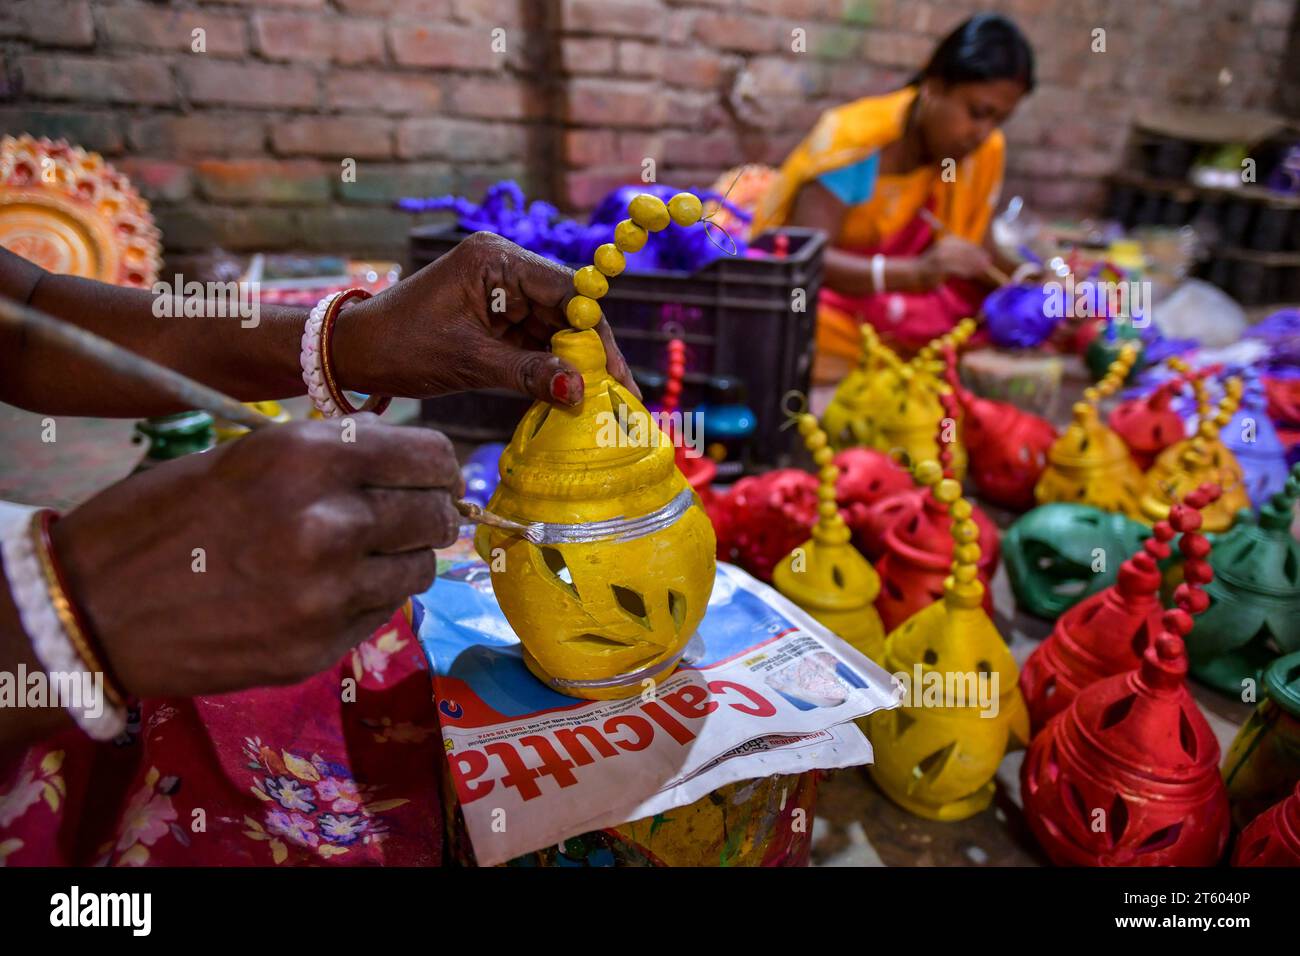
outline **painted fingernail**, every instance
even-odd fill
[[[570,375],[564,372],[557,372],[553,377],[550,384],[550,394],[554,400],[563,404],[571,404],[579,400],[578,388]]]

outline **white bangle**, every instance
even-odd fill
[[[110,704],[104,690],[105,674],[91,674],[78,654],[55,609],[42,569],[35,542],[38,526],[34,515],[32,520],[15,520],[0,530],[0,550],[3,554],[5,572],[13,601],[37,659],[46,672],[50,691],[69,691],[75,700],[67,703],[66,708],[78,725],[93,739],[102,741],[111,740],[123,732],[126,724],[126,709]]]
[[[871,272],[874,292],[878,294],[886,291],[885,282],[885,273],[886,257],[882,254],[874,254],[871,260]]]
[[[301,341],[300,360],[302,375],[308,394],[317,410],[327,419],[342,416],[343,411],[332,398],[326,385],[321,350],[321,327],[328,308],[342,292],[333,292],[321,299],[312,310],[305,324]]]

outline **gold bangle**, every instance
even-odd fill
[[[65,591],[59,569],[54,560],[49,529],[56,513],[47,509],[35,513],[32,520],[31,531],[34,549],[39,561],[50,600],[58,618],[83,664],[89,672],[103,674],[105,693],[114,707],[125,708],[125,698],[81,625],[79,617]]]

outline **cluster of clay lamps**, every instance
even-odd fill
[[[938,458],[936,423],[945,413],[939,398],[949,390],[944,378],[943,350],[960,348],[977,329],[973,319],[965,319],[949,332],[922,347],[913,359],[904,363],[890,348],[882,343],[870,325],[862,325],[862,348],[858,365],[841,381],[822,417],[822,425],[833,448],[856,446],[870,447],[910,463]],[[966,472],[966,452],[956,434],[948,439],[952,471],[959,481]]]
[[[606,354],[596,330],[609,280],[625,269],[625,255],[642,249],[650,232],[661,231],[672,221],[687,227],[700,221],[702,210],[698,197],[681,192],[666,204],[654,196],[640,194],[629,203],[630,217],[616,225],[614,241],[596,248],[593,265],[578,270],[573,281],[577,292],[565,309],[571,327],[552,336],[552,350],[583,375],[583,400],[573,409],[538,402],[526,413],[500,459],[500,482],[488,505],[498,515],[533,527],[528,537],[481,524],[475,537],[476,550],[492,569],[492,586],[504,615],[522,642],[526,666],[546,685],[563,694],[588,699],[612,699],[640,694],[645,679],[662,680],[674,670],[705,612],[715,577],[715,538],[712,525],[690,484],[677,466],[672,441],[658,429],[642,404],[606,371]],[[640,439],[613,443],[600,438],[610,417],[641,422]]]

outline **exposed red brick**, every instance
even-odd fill
[[[517,119],[538,118],[542,113],[542,102],[537,92],[518,80],[470,77],[455,81],[451,86],[453,112],[461,115],[497,119]]]
[[[453,8],[456,18],[465,22],[507,27],[523,25],[526,21],[524,6],[536,0],[453,0]]]
[[[727,58],[718,52],[696,47],[681,48],[670,43],[662,49],[664,81],[673,86],[701,89],[716,89],[721,85],[724,68],[728,63]]]
[[[873,30],[866,33],[863,52],[868,61],[885,66],[918,69],[925,64],[932,50],[933,42],[930,38],[922,35],[897,31]]]
[[[124,144],[119,116],[115,114],[36,109],[0,109],[0,129],[15,134],[25,133],[38,137],[45,136],[53,139],[64,138],[73,144],[104,153],[111,154],[120,152]]]
[[[406,159],[436,157],[459,161],[472,160],[498,160],[524,154],[528,149],[527,131],[524,127],[502,123],[478,122],[441,117],[425,119],[407,119],[400,124],[397,136],[397,156]]]
[[[314,107],[318,99],[317,82],[314,73],[304,67],[273,66],[244,62],[230,62],[197,55],[182,59],[177,67],[189,98],[197,104],[224,104],[257,107]]]
[[[337,109],[366,109],[395,114],[430,113],[441,108],[443,98],[440,80],[436,76],[384,73],[367,70],[332,71],[325,79],[325,98],[328,106]]]
[[[609,130],[579,129],[572,129],[565,132],[564,141],[564,153],[566,161],[572,166],[579,167],[598,165],[606,165],[616,156],[617,144],[615,133]]]
[[[452,192],[455,188],[456,174],[453,166],[445,163],[407,163],[398,165],[358,162],[355,181],[340,181],[336,188],[340,197],[349,201],[390,203],[401,197],[440,195]]]
[[[451,14],[451,0],[336,0],[337,5],[345,12],[380,17],[422,17],[429,20],[444,19]]]
[[[765,52],[788,46],[782,37],[789,38],[788,32],[782,32],[775,21],[737,14],[705,13],[695,18],[692,34],[701,42],[720,49],[747,52]]]
[[[198,0],[204,4],[216,4],[265,7],[290,7],[304,9],[323,9],[326,5],[326,0]],[[347,0],[340,0],[345,4]]]
[[[393,154],[393,138],[394,122],[388,119],[368,116],[309,116],[273,123],[271,127],[272,141],[275,151],[279,154],[289,156],[376,158],[390,158]]]
[[[115,164],[120,171],[126,174],[144,197],[151,202],[164,201],[179,201],[189,197],[193,190],[193,176],[190,166],[168,161],[133,157],[119,159]]]
[[[612,190],[622,185],[639,181],[639,170],[630,170],[594,169],[568,172],[564,178],[564,194],[562,201],[565,205],[580,210],[590,210]]]
[[[505,36],[505,49],[501,52],[494,52],[492,29],[485,26],[471,27],[454,27],[413,21],[392,23],[388,28],[389,45],[398,64],[406,66],[483,70],[493,70],[504,66],[505,53],[509,52],[510,36]]]
[[[178,10],[162,8],[153,4],[116,5],[97,9],[100,32],[111,46],[126,48],[136,47],[193,52],[194,29],[203,28],[205,53],[227,56],[244,55],[247,51],[245,19],[242,15],[199,9]]]
[[[658,161],[665,157],[665,134],[658,132],[629,131],[619,133],[616,155],[620,163],[638,166],[647,158],[652,158]]]
[[[197,163],[196,172],[199,189],[206,198],[218,202],[292,203],[323,202],[329,199],[334,181],[341,180],[342,168],[309,161],[237,160],[206,160]]]
[[[316,15],[287,12],[272,12],[256,14],[251,22],[257,50],[269,59],[317,62],[329,61],[347,64],[382,62],[385,54],[383,30],[379,22],[353,19],[323,19]]]
[[[632,40],[625,40],[618,43],[618,71],[621,75],[633,77],[649,77],[658,78],[663,73],[664,61],[663,49],[661,45]]]
[[[41,98],[132,104],[148,104],[159,105],[174,102],[176,95],[174,82],[166,64],[153,59],[105,60],[92,58],[44,54],[31,54],[18,57],[18,66],[25,91],[30,95]]]
[[[256,154],[262,152],[265,141],[264,119],[256,114],[233,117],[205,113],[201,115],[180,116],[162,115],[141,117],[131,120],[128,126],[128,139],[132,149],[144,155],[162,155],[182,158]]]
[[[93,46],[95,37],[94,22],[89,4],[86,0],[6,0],[0,7],[0,37],[21,37],[47,46],[84,47]]]
[[[616,62],[616,52],[615,41],[608,38],[582,37],[566,37],[562,39],[561,58],[564,71],[570,74],[607,74],[614,71]]]
[[[721,170],[741,162],[743,158],[734,136],[726,132],[713,132],[704,134],[686,133],[665,133],[664,153],[674,166],[704,166]]]
[[[636,2],[629,0],[561,0],[561,20],[564,30],[575,33],[595,33],[609,35],[650,38],[657,39],[663,34],[666,23],[666,12],[656,4],[647,0]]]
[[[577,79],[569,85],[567,93],[567,120],[575,125],[642,128],[659,126],[667,115],[667,99],[655,84],[642,81]]]

